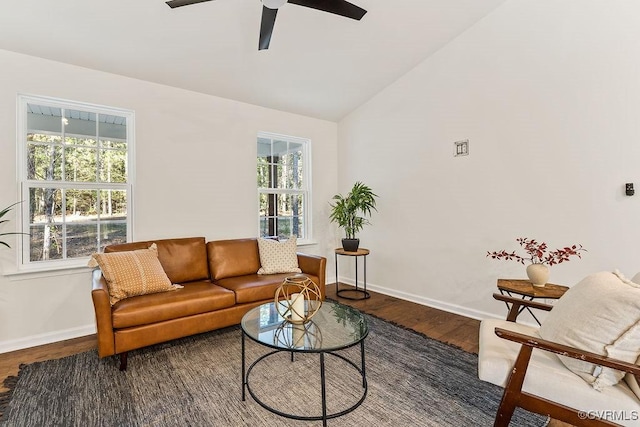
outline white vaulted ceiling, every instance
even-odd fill
[[[262,6],[259,0],[218,0],[172,9],[160,0],[11,0],[4,4],[0,19],[0,49],[8,50],[276,109],[333,121],[337,121],[418,64],[500,5],[506,0],[355,0],[351,2],[369,11],[361,22],[287,3],[279,10],[269,50],[257,51]]]

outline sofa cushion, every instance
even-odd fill
[[[631,285],[614,273],[602,272],[588,276],[571,288],[558,300],[540,328],[540,334],[542,338],[559,343],[564,344],[631,363],[635,363],[640,355],[640,288]],[[562,356],[561,361],[571,370],[582,377],[597,390],[618,383],[625,374],[617,370],[599,367],[591,363]]]
[[[218,280],[217,284],[235,292],[237,303],[247,303],[273,299],[275,298],[276,289],[281,285],[285,278],[291,276],[291,273],[282,273],[284,274],[262,275],[256,274],[234,277]],[[318,278],[312,275],[307,275],[314,283],[318,283]]]
[[[256,273],[260,267],[257,238],[250,239],[244,239],[222,240],[208,242],[206,246],[209,266],[212,280],[216,281],[221,279],[238,276],[242,276]]]
[[[111,306],[123,299],[135,296],[175,290],[174,286],[167,276],[158,259],[156,245],[152,244],[148,249],[142,249],[113,253],[97,253],[92,256],[89,266],[95,266],[94,262],[99,266],[106,280],[108,288]]]
[[[158,250],[158,257],[167,275],[172,283],[181,283],[200,280],[205,280],[209,279],[209,274],[207,262],[207,255],[205,241],[205,237],[193,237],[191,238],[167,239],[142,242],[136,242],[106,246],[104,252],[106,253],[120,251],[129,251],[148,247],[152,243],[156,243]]]
[[[298,265],[297,252],[297,240],[295,236],[291,236],[287,241],[279,241],[271,239],[259,238],[258,243],[260,262],[261,266],[257,272],[259,274],[294,273],[302,273]]]
[[[235,296],[233,292],[208,281],[198,281],[184,284],[184,287],[173,292],[169,293],[151,294],[124,299],[113,306],[112,311],[113,324],[114,328],[123,328],[148,324],[204,313],[229,307],[235,306]]]

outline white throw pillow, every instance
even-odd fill
[[[293,273],[302,273],[298,265],[297,252],[297,240],[295,236],[291,236],[287,241],[279,241],[271,239],[258,238],[259,253],[261,266],[257,273],[258,274]]]
[[[540,336],[544,339],[635,364],[640,354],[640,288],[631,285],[614,273],[601,272],[588,276],[567,291],[557,302],[540,328]],[[595,389],[600,390],[604,387],[618,383],[624,376],[623,372],[598,366],[591,363],[561,356],[560,358],[567,368],[579,375],[592,385]]]
[[[639,271],[631,280],[631,281],[636,287],[640,287],[640,273]]]

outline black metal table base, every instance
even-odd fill
[[[364,340],[360,342],[361,358],[361,367],[358,367],[356,363],[337,353],[330,351],[322,352],[318,352],[320,359],[320,368],[322,403],[322,415],[303,416],[287,413],[272,407],[260,400],[251,388],[249,378],[252,370],[258,363],[275,354],[289,351],[287,350],[275,350],[263,355],[256,360],[245,370],[245,334],[243,331],[242,336],[242,401],[246,400],[245,389],[249,393],[255,402],[265,409],[280,416],[291,419],[309,421],[323,421],[323,426],[327,426],[327,420],[339,417],[351,412],[361,405],[367,396],[368,386],[366,378],[364,344]],[[326,388],[325,367],[325,355],[330,355],[343,360],[353,367],[362,377],[362,386],[363,390],[361,398],[353,405],[341,411],[335,413],[327,414]],[[292,363],[293,361],[293,351],[292,353]]]
[[[367,258],[367,255],[362,255],[364,260],[364,266],[363,270],[364,276],[363,285],[363,289],[360,289],[358,285],[358,256],[354,256],[355,262],[355,289],[339,289],[338,272],[338,253],[336,252],[334,256],[335,261],[336,279],[336,294],[338,297],[350,300],[362,300],[370,298],[370,294],[367,290],[367,281],[366,270],[367,266],[366,262]],[[355,293],[363,295],[359,297],[345,295],[345,293]]]
[[[336,293],[339,297],[350,300],[362,300],[370,298],[370,295],[368,291],[356,288],[352,289],[337,289]],[[357,297],[345,295],[344,293],[358,293],[362,295],[361,297]],[[336,287],[338,287],[338,285],[336,282]]]

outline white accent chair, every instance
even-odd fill
[[[515,323],[517,317],[524,307],[550,311],[554,306],[497,294],[493,298],[511,304],[507,320],[490,319],[481,321],[479,341],[478,374],[480,379],[500,386],[505,389],[493,426],[508,426],[514,411],[518,407],[578,426],[640,426],[640,401],[636,381],[630,380],[632,374],[640,378],[640,366],[636,363],[630,363],[541,338],[538,327]],[[589,382],[567,368],[558,355],[604,367],[612,368],[630,374],[616,384],[597,390]],[[560,306],[565,294],[555,305]]]

